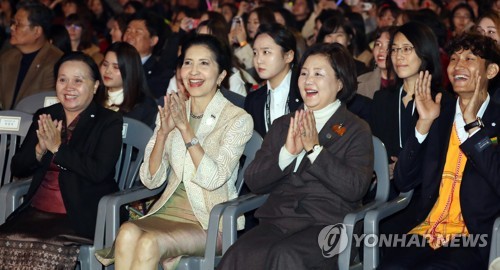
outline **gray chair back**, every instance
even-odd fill
[[[47,91],[28,96],[24,98],[16,105],[14,109],[18,111],[21,111],[26,113],[35,114],[36,111],[41,108],[47,107],[59,102],[56,96],[56,91]]]
[[[26,135],[32,122],[32,115],[23,112],[8,110],[10,111],[0,111],[0,183],[0,187],[11,182],[12,178],[10,167],[12,158],[20,146]]]
[[[123,117],[122,141],[122,151],[119,159],[116,165],[116,171],[115,178],[118,183],[120,190],[131,188],[137,178],[141,164],[142,164],[146,146],[153,134],[153,130],[143,122],[127,117]]]
[[[128,117],[123,117],[122,142],[122,151],[116,165],[115,179],[121,191],[132,188],[138,176],[139,172],[144,156],[146,146],[154,131],[148,126],[142,122]],[[94,245],[82,245],[80,249],[80,254],[78,259],[79,263],[79,269],[86,270],[91,270],[102,269],[102,265],[95,258],[94,253],[96,250],[96,243],[100,243],[98,249],[103,247],[104,242],[106,235],[105,227],[113,226],[115,233],[119,224],[119,220],[113,220],[113,225],[111,220],[106,220],[108,216],[119,219],[119,214],[107,213],[112,209],[106,209],[109,195],[102,198],[99,204],[97,221],[96,226],[96,233],[94,237]]]
[[[238,172],[238,176],[235,184],[237,189],[238,194],[239,194],[242,188],[244,181],[244,173],[246,169],[254,158],[256,153],[260,148],[263,141],[263,140],[259,133],[254,130],[252,136],[246,145],[242,156],[243,161],[243,165],[242,166],[239,170]]]
[[[384,202],[388,200],[390,188],[389,175],[388,157],[387,152],[385,146],[382,141],[378,137],[372,136],[373,145],[374,149],[374,170],[376,174],[377,178],[377,188],[375,198],[376,201],[380,201]]]

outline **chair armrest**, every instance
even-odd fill
[[[248,194],[243,196],[215,205],[212,209],[210,213],[205,250],[204,258],[199,259],[199,265],[194,258],[187,257],[183,259],[184,263],[182,263],[177,269],[192,269],[193,266],[196,269],[215,269],[215,263],[216,259],[217,246],[217,242],[219,234],[219,228],[221,217],[224,217],[226,208],[230,206],[234,206],[239,204],[245,199],[256,197],[257,195],[252,194]],[[190,261],[188,260],[193,259]]]
[[[338,265],[339,263],[339,269],[349,269],[350,265],[351,249],[353,242],[354,226],[355,228],[356,223],[365,218],[366,213],[371,210],[380,206],[386,202],[381,200],[376,200],[364,205],[360,208],[353,212],[347,214],[344,218],[343,223],[346,229],[347,239],[341,238],[340,246],[344,246],[344,240],[347,240],[347,244],[345,249],[339,254]]]
[[[0,202],[4,202],[6,203],[0,206],[0,224],[3,224],[9,215],[14,212],[16,208],[20,206],[22,197],[27,194],[31,181],[32,180],[24,180],[20,181],[16,181],[5,185],[0,189]]]
[[[201,262],[201,269],[215,269],[215,258],[217,250],[217,241],[219,233],[219,228],[220,220],[224,211],[231,203],[226,202],[215,205],[210,212],[209,220],[205,250],[204,258]]]
[[[384,203],[375,209],[368,211],[365,216],[364,225],[364,231],[365,235],[379,235],[379,222],[383,219],[398,212],[407,207],[412,197],[413,191],[410,191],[405,193],[401,193],[398,197],[391,201]],[[376,269],[379,263],[379,250],[378,245],[370,244],[372,245],[364,245],[363,266],[364,269]]]
[[[494,223],[493,227],[490,252],[489,261],[490,265],[492,261],[498,257],[500,257],[500,231],[499,233],[500,227],[500,217],[497,217]]]
[[[237,218],[244,213],[259,208],[267,199],[269,195],[268,194],[262,195],[251,194],[247,194],[234,200],[228,202],[229,204],[225,210],[223,214],[223,241],[222,254],[224,254],[231,245],[236,241],[237,237]]]
[[[139,186],[128,189],[104,196],[99,203],[99,208],[103,207],[106,210],[102,213],[105,216],[106,228],[105,240],[104,245],[112,245],[113,242],[117,234],[120,224],[120,207],[129,203],[143,199],[155,196],[162,192],[166,186],[166,182],[165,184],[155,189],[151,190],[143,186]]]

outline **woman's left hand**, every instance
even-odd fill
[[[310,151],[313,147],[313,146],[317,144],[319,145],[319,139],[314,116],[313,112],[310,110],[306,110],[308,111],[301,111],[301,114],[303,114],[302,120],[299,124],[299,128],[301,133],[301,138],[303,146],[306,151]]]
[[[186,113],[185,102],[183,98],[179,94],[175,93],[174,93],[170,96],[171,100],[170,107],[171,116],[174,122],[176,127],[182,132],[186,130],[189,125],[188,123],[188,119]]]
[[[53,153],[57,152],[61,143],[62,120],[52,120],[51,115],[42,114],[40,116],[39,137],[42,142],[49,151]]]

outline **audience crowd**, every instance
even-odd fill
[[[462,269],[500,267],[500,260],[488,266],[492,224],[500,214],[500,164],[497,138],[500,134],[500,33],[500,0],[359,0],[353,1],[303,0],[0,0],[0,111],[15,110],[20,100],[38,93],[52,92],[61,103],[38,110],[25,140],[11,162],[14,177],[34,176],[22,206],[0,226],[0,263],[24,270],[22,256],[40,256],[40,248],[12,253],[6,243],[15,235],[15,241],[63,246],[67,242],[74,246],[92,242],[99,198],[118,189],[112,180],[122,138],[116,131],[124,116],[138,120],[154,129],[140,172],[140,179],[147,188],[166,187],[145,218],[124,223],[113,246],[95,253],[103,264],[116,263],[117,269],[153,269],[159,262],[167,269],[174,269],[182,255],[203,255],[209,212],[217,204],[239,196],[234,187],[241,154],[254,129],[264,142],[247,171],[242,193],[271,194],[267,202],[254,213],[246,214],[245,233],[224,257],[219,269],[305,269],[334,266],[337,258],[324,259],[317,245],[318,233],[327,225],[341,223],[346,214],[373,200],[377,186],[370,135],[378,137],[387,148],[390,177],[390,200],[402,192],[414,191],[409,207],[380,225],[384,233],[416,235],[429,245],[413,249],[381,248],[382,269]],[[487,247],[446,246],[453,239],[464,241],[473,234],[488,234]],[[59,261],[70,268],[76,264],[74,247]],[[48,235],[28,225],[48,217]],[[243,219],[238,219],[238,230],[244,227]]]

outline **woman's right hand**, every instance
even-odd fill
[[[418,80],[415,84],[415,103],[419,116],[416,127],[418,132],[421,134],[427,134],[434,120],[439,116],[440,112],[440,105],[442,94],[438,93],[433,101],[431,93],[431,85],[432,75],[427,71],[424,72],[420,71]]]
[[[171,97],[167,93],[164,97],[164,107],[158,106],[159,113],[160,119],[160,126],[161,124],[159,131],[160,134],[165,136],[165,137],[172,131],[175,126],[175,124],[171,116],[170,103],[171,105]]]
[[[297,155],[301,152],[303,151],[304,147],[302,141],[300,137],[301,135],[299,126],[299,122],[302,120],[301,115],[303,118],[303,114],[302,114],[297,110],[295,113],[295,117],[291,117],[290,120],[290,124],[285,145],[286,150],[291,154],[293,155]]]

